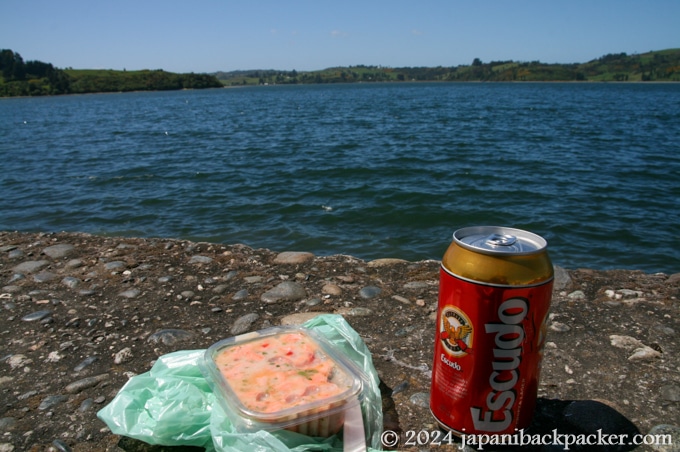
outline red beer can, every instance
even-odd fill
[[[538,235],[518,229],[493,226],[461,228],[453,234],[453,240],[442,259],[430,401],[431,412],[441,426],[458,434],[498,434],[511,433],[529,426],[536,402],[540,369],[546,333],[546,324],[552,292],[554,270],[546,249],[547,242]]]

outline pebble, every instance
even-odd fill
[[[16,354],[9,357],[6,362],[9,364],[12,369],[14,369],[25,366],[32,363],[32,359],[31,359],[26,356],[22,354]]]
[[[72,369],[76,372],[79,372],[83,370],[98,360],[98,356],[89,356],[82,361]]]
[[[572,300],[582,300],[586,298],[586,297],[584,292],[580,290],[577,290],[568,294],[568,298]]]
[[[628,361],[647,361],[652,360],[661,356],[660,352],[652,348],[647,346],[643,346],[634,350],[634,353],[628,357]]]
[[[376,286],[367,286],[362,288],[359,292],[359,294],[362,298],[367,299],[371,299],[379,295],[382,291],[382,289]]]
[[[35,282],[42,283],[48,282],[56,278],[57,276],[56,274],[51,272],[46,271],[42,271],[37,273],[32,277]]]
[[[554,286],[554,290],[558,290],[557,291],[565,289],[571,282],[571,278],[568,273],[566,269],[558,266],[554,266],[554,280],[553,284]]]
[[[338,296],[342,294],[342,289],[338,286],[334,284],[325,284],[322,288],[322,293],[330,295]]]
[[[211,257],[200,255],[194,255],[196,256],[192,256],[189,262],[191,264],[209,264],[213,262],[213,260]]]
[[[119,292],[119,297],[130,299],[134,298],[140,295],[141,291],[139,289],[133,288],[134,289],[129,289],[120,293]]]
[[[244,299],[248,297],[249,293],[247,289],[242,289],[238,291],[232,296],[232,301],[239,301]]]
[[[650,445],[651,449],[653,450],[665,452],[680,452],[680,426],[667,424],[660,424],[651,428],[648,435],[663,435],[664,439],[670,437],[671,441],[669,443],[662,440],[657,444]]]
[[[131,348],[127,347],[126,347],[114,354],[114,363],[116,364],[120,364],[131,361],[134,355],[133,354]]]
[[[75,246],[68,244],[56,244],[58,245],[49,246],[43,250],[43,254],[44,254],[54,259],[59,259],[64,258],[70,255],[75,251]]]
[[[637,339],[630,336],[620,335],[609,335],[611,345],[618,348],[631,349],[638,348],[644,346],[642,342]]]
[[[56,439],[52,442],[52,446],[56,448],[57,451],[62,452],[72,452],[72,450],[64,441],[57,439]]]
[[[67,269],[74,269],[82,267],[84,264],[82,260],[80,259],[73,259],[68,261],[65,265]]]
[[[673,402],[680,402],[680,386],[672,384],[662,386],[659,390],[661,397],[666,400]]]
[[[78,278],[69,276],[66,277],[61,280],[62,284],[71,289],[75,289],[81,282]]]
[[[16,424],[16,418],[10,417],[2,417],[4,418],[0,418],[0,431],[4,432],[12,430]]]
[[[557,332],[567,332],[571,330],[571,328],[567,325],[563,323],[559,322],[552,322],[550,326],[550,330]]]
[[[27,261],[20,264],[14,267],[13,270],[16,273],[29,273],[29,274],[37,272],[49,265],[49,261],[45,260],[38,261]]]
[[[365,316],[369,316],[373,315],[373,310],[369,309],[371,308],[359,307],[348,308],[344,307],[346,308],[341,308],[336,311],[336,313],[345,316],[358,316],[356,317]]]
[[[65,389],[67,393],[72,394],[78,393],[82,391],[91,387],[95,386],[101,382],[109,378],[109,374],[102,374],[85,378],[69,384]]]
[[[402,296],[397,295],[393,295],[392,298],[393,299],[401,303],[406,304],[411,304],[409,300],[406,298]]]
[[[212,288],[212,292],[216,294],[222,294],[228,290],[229,288],[229,286],[225,284],[219,284]]]
[[[51,315],[53,311],[47,310],[40,310],[26,315],[21,318],[21,320],[28,322],[39,320],[41,320]]]
[[[419,392],[412,395],[409,399],[411,403],[417,406],[425,408],[429,408],[430,400],[430,393]]]
[[[68,400],[68,396],[62,395],[51,395],[53,396],[48,396],[43,399],[38,407],[38,409],[42,411],[47,410],[55,406]]]
[[[412,281],[407,283],[402,286],[406,289],[412,290],[416,290],[425,289],[430,287],[430,283],[422,281]]]
[[[171,346],[180,341],[192,338],[194,335],[193,333],[180,329],[164,329],[154,333],[148,337],[147,341],[155,343],[159,343],[160,342],[166,345]]]
[[[306,297],[307,295],[305,288],[297,282],[289,281],[284,281],[275,287],[264,293],[261,297],[262,301],[268,304],[276,303],[284,301],[297,301]]]
[[[127,267],[126,263],[122,261],[111,261],[113,262],[109,262],[104,265],[105,270],[110,271],[114,271],[122,269]]]
[[[392,389],[391,396],[393,396],[408,389],[409,385],[408,381],[404,381],[404,382],[398,384]]]
[[[249,331],[253,323],[258,320],[259,316],[257,313],[250,313],[242,316],[237,319],[232,326],[230,330],[231,334],[235,336]]]
[[[22,250],[14,250],[10,252],[9,251],[8,257],[11,259],[17,259],[22,258],[26,255],[25,254]]]
[[[276,264],[302,264],[314,259],[315,255],[313,253],[305,252],[295,252],[289,251],[287,252],[282,252],[277,255],[273,262]]]
[[[79,412],[85,412],[89,410],[93,405],[95,401],[91,398],[86,398],[88,399],[83,400],[78,409]]]

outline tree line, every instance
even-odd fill
[[[24,61],[20,54],[4,48],[0,53],[0,97],[54,95],[84,93],[192,89],[221,87],[224,85],[212,75],[191,73],[185,74],[172,73],[161,70],[121,71],[113,70],[79,70],[55,68],[52,64],[39,61]]]
[[[509,60],[484,62],[476,57],[470,65],[426,67],[393,67],[359,65],[355,66],[329,68],[324,70],[303,72],[295,71],[260,70],[221,72],[213,74],[227,85],[303,84],[326,83],[425,81],[458,81],[462,82],[479,81],[674,81],[680,81],[680,49],[670,49],[630,55],[624,53],[608,54],[585,63],[563,64],[549,64],[538,61],[520,62]]]

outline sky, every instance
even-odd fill
[[[610,53],[636,53],[680,47],[680,0],[309,0],[109,0],[0,0],[0,49],[9,49],[20,54],[25,61],[34,60],[50,63],[59,68],[136,70],[143,69],[162,69],[173,72],[207,72],[258,69],[310,71],[339,66],[368,65],[398,67],[470,65],[476,57],[484,62],[504,60],[567,63],[585,62]]]

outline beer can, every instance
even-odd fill
[[[441,426],[458,434],[511,434],[530,425],[536,402],[540,369],[547,327],[547,319],[552,292],[554,270],[547,252],[547,243],[541,236],[519,229],[494,226],[476,226],[457,230],[441,262],[440,281],[430,401],[431,412]]]

